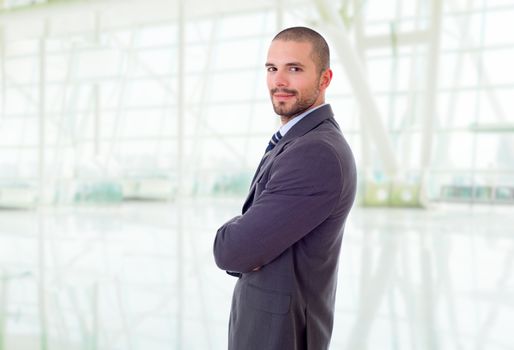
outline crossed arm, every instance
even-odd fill
[[[333,210],[340,196],[342,183],[341,165],[335,151],[327,144],[317,142],[307,142],[292,147],[275,159],[268,182],[260,185],[265,186],[252,205],[244,214],[233,218],[218,229],[214,243],[214,255],[216,263],[221,269],[242,273],[254,271],[269,263],[325,220]]]

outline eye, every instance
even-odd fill
[[[270,66],[266,68],[267,72],[275,72],[277,70],[276,67]]]
[[[293,72],[299,72],[303,70],[301,68],[296,66],[291,66],[289,70]]]

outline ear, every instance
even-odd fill
[[[329,68],[328,68],[322,72],[320,78],[320,87],[319,85],[320,90],[324,90],[329,86],[333,76],[333,73],[331,69]]]

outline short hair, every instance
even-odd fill
[[[313,60],[319,69],[320,73],[329,68],[330,68],[330,53],[328,45],[325,39],[318,32],[306,27],[290,27],[279,32],[273,39],[273,41],[278,40],[302,42],[308,42],[312,44],[312,50],[311,55]]]

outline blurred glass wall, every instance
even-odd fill
[[[178,139],[183,145],[184,194],[243,193],[270,134],[277,126],[265,86],[264,64],[268,42],[280,27],[309,24],[327,36],[332,47],[335,76],[328,97],[344,132],[355,150],[361,173],[361,196],[367,204],[380,204],[381,198],[414,204],[422,194],[432,200],[512,202],[514,181],[513,100],[514,77],[506,72],[514,56],[514,36],[508,29],[514,14],[514,1],[446,2],[438,8],[424,2],[400,1],[333,2],[328,5],[337,13],[344,28],[327,22],[319,1],[289,1],[248,4],[244,3],[231,7],[198,1],[184,5],[184,50],[179,50],[178,4],[174,2],[134,3],[104,1],[90,7],[80,1],[52,2],[14,10],[5,5],[1,20],[0,177],[2,206],[31,206],[40,199],[43,203],[69,203],[87,201],[118,201],[128,198],[171,198],[176,192]],[[367,132],[374,124],[366,120],[346,74],[352,69],[341,60],[338,39],[331,32],[344,30],[363,69],[362,79],[368,82],[389,146]],[[184,55],[183,115],[178,118],[178,55]],[[383,150],[387,145],[395,157],[397,172],[385,171]]]

